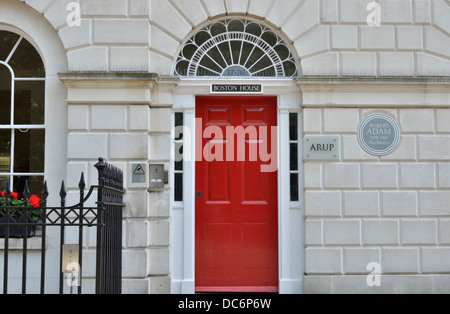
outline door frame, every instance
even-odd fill
[[[289,145],[289,113],[296,111],[299,115],[299,135],[302,139],[302,129],[301,94],[294,80],[252,80],[252,84],[263,84],[264,93],[257,96],[277,96],[278,148],[278,218],[279,294],[303,293],[304,255],[304,222],[303,181],[301,175],[299,180],[300,202],[290,202]],[[171,292],[177,294],[195,294],[195,157],[195,149],[190,149],[190,156],[185,156],[183,178],[183,202],[174,202],[174,192],[173,180],[170,180],[171,190],[171,239],[170,258]],[[211,84],[231,84],[230,80],[181,79],[175,88],[170,91],[174,112],[184,112],[184,125],[195,133],[195,118],[196,96],[203,95],[214,96],[210,94]],[[232,80],[232,84],[247,84],[246,80]],[[303,174],[303,162],[299,157],[299,169]],[[173,178],[174,170],[172,161],[169,176]],[[192,136],[192,147],[195,147],[195,136]],[[303,156],[300,147],[299,156]]]

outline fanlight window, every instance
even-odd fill
[[[23,191],[26,179],[28,180],[32,193],[39,193],[42,188],[42,184],[45,173],[44,169],[45,149],[45,73],[44,64],[38,52],[32,44],[23,37],[11,32],[0,30],[0,190],[4,189],[7,181],[10,181],[10,189],[19,192]]]
[[[293,77],[297,75],[297,69],[294,57],[283,40],[269,28],[249,20],[235,19],[227,19],[209,25],[202,29],[189,39],[178,56],[175,68],[175,75],[188,77],[205,76],[236,77],[271,77],[282,78]]]

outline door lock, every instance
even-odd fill
[[[203,192],[200,191],[196,192],[196,197],[202,197],[202,193]]]

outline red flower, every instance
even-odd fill
[[[16,192],[11,192],[11,197],[15,197],[13,198],[18,199],[18,193]],[[2,197],[5,197],[5,191],[2,191],[1,194]]]
[[[29,199],[30,205],[35,208],[40,206],[40,200],[39,196],[35,195],[32,195]]]

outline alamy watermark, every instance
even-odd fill
[[[66,21],[68,26],[77,26],[77,27],[81,26],[81,7],[79,3],[75,2],[71,2],[69,3],[68,3],[66,8],[69,13],[67,16]]]
[[[380,287],[381,285],[381,265],[378,263],[374,262],[367,264],[367,271],[368,271],[372,272],[367,276],[366,281],[367,285],[370,287]]]
[[[195,132],[186,126],[180,126],[175,128],[172,132],[172,139],[180,138],[182,133],[183,145],[173,145],[172,153],[175,161],[193,161],[192,156],[195,135],[195,161],[220,162],[242,162],[246,161],[251,162],[261,162],[261,172],[265,173],[278,171],[278,157],[277,153],[278,137],[278,127],[274,126],[270,127],[266,126],[214,126],[216,125],[207,126],[203,129],[203,122],[201,118],[195,119]],[[204,146],[203,143],[204,139],[208,140]]]
[[[369,2],[367,6],[367,11],[371,11],[370,12],[367,17],[366,21],[368,25],[372,27],[377,26],[381,26],[381,5],[377,2]]]

